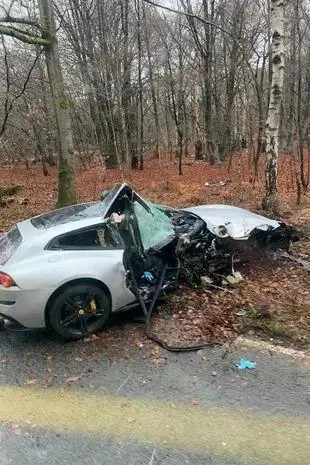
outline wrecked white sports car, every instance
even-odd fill
[[[0,317],[2,326],[13,329],[22,329],[48,327],[66,339],[77,339],[99,330],[106,324],[112,312],[140,304],[147,319],[162,292],[175,287],[182,280],[199,283],[201,276],[208,276],[213,280],[230,273],[234,262],[246,245],[261,250],[288,249],[291,241],[298,240],[295,231],[281,223],[233,206],[219,205],[205,205],[180,210],[154,204],[143,199],[126,184],[116,184],[112,190],[104,192],[100,202],[86,203],[68,207],[38,216],[16,224],[0,241]]]

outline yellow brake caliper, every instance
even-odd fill
[[[96,313],[97,308],[96,303],[94,299],[93,298],[90,302],[90,306],[93,313]]]

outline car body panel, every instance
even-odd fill
[[[48,251],[43,251],[40,256],[34,255],[18,262],[18,266],[14,263],[1,267],[1,271],[6,273],[13,277],[19,288],[6,289],[0,286],[0,313],[16,320],[21,324],[29,328],[45,327],[45,314],[44,310],[49,299],[56,289],[69,282],[79,279],[92,279],[102,282],[110,291],[112,303],[112,312],[135,301],[135,297],[126,286],[126,278],[123,263],[123,250],[119,249],[107,250],[100,250]],[[2,305],[2,301],[16,301],[15,305]]]
[[[225,205],[201,205],[203,206],[190,207],[183,210],[194,213],[203,219],[206,223],[209,230],[219,237],[223,237],[223,234],[220,234],[218,229],[221,225],[225,227],[229,236],[233,239],[242,240],[247,240],[253,230],[258,229],[265,231],[271,228],[272,229],[278,228],[280,225],[279,221],[272,220],[238,207]]]
[[[49,296],[53,293],[54,289],[47,289],[23,290],[13,287],[9,289],[6,289],[0,286],[0,314],[9,319],[13,319],[26,328],[44,328],[46,324],[45,321],[45,313],[43,309],[44,302],[48,301]]]
[[[123,264],[123,250],[119,249],[108,250],[98,249],[99,250],[45,251],[39,256],[32,256],[20,262],[20,266],[9,265],[0,269],[12,276],[19,287],[16,291],[17,303],[14,307],[4,308],[0,305],[0,313],[16,318],[23,326],[32,327],[41,327],[45,325],[44,309],[50,297],[56,289],[69,282],[79,279],[92,279],[100,281],[109,289],[112,299],[112,312],[134,301],[135,297],[126,286],[125,279],[125,272]],[[40,290],[40,298],[35,298],[31,305],[31,312],[26,311],[23,307],[23,298],[29,303],[27,297],[30,293],[34,295]],[[0,286],[0,301],[10,301],[11,289],[5,289]]]

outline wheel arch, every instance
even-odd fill
[[[111,293],[107,285],[101,281],[97,279],[93,278],[79,278],[67,282],[63,284],[52,293],[47,302],[45,306],[45,322],[47,327],[49,326],[48,315],[48,311],[54,300],[65,290],[69,288],[73,285],[80,284],[91,284],[99,286],[103,291],[105,291],[109,299],[111,310],[112,308],[112,298]]]

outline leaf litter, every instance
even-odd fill
[[[247,263],[239,270],[245,279],[229,289],[233,294],[218,290],[209,291],[182,286],[176,294],[170,295],[153,318],[153,324],[162,337],[179,342],[205,340],[220,342],[229,341],[241,333],[258,333],[270,338],[283,338],[296,344],[308,344],[310,340],[310,294],[309,277],[296,265],[282,261],[273,262],[258,259],[255,263]],[[102,166],[92,166],[77,172],[79,201],[97,200],[101,191],[110,187],[117,181],[127,181],[143,196],[157,202],[178,207],[201,204],[223,203],[236,205],[256,211],[260,210],[260,203],[264,190],[264,156],[259,163],[258,179],[254,187],[251,182],[253,175],[249,159],[247,155],[234,157],[229,174],[226,162],[219,166],[211,166],[205,162],[196,162],[184,167],[184,176],[178,176],[176,162],[165,156],[158,160],[147,160],[143,171],[132,171],[125,164],[118,170],[107,170]],[[21,166],[0,168],[0,185],[15,184],[23,186],[19,198],[2,209],[0,230],[5,231],[15,222],[36,214],[53,209],[57,199],[57,178],[55,169],[50,169],[50,176],[45,177],[39,168],[28,170]],[[290,173],[290,157],[284,155],[279,158],[279,195],[282,219],[298,227],[303,233],[302,241],[294,246],[294,252],[301,258],[310,258],[310,200],[308,196],[303,197],[301,207],[295,208],[295,179]],[[113,324],[105,331],[90,340],[92,348],[103,345],[112,353],[121,340],[131,349],[144,351],[153,346],[144,336],[143,327],[126,322],[113,328]],[[268,317],[262,315],[262,307],[268,308]],[[218,180],[228,181],[219,186]],[[48,363],[54,361],[47,356]],[[210,187],[205,187],[207,181]]]

